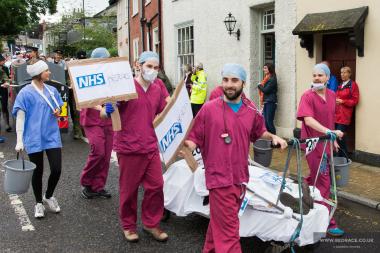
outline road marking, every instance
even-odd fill
[[[34,231],[35,229],[30,220],[27,214],[22,202],[17,194],[10,194],[8,195],[11,202],[11,204],[14,210],[20,221],[20,223],[22,231]]]
[[[3,159],[4,157],[4,153],[2,152],[0,152],[0,158]]]
[[[110,162],[116,164],[114,165],[118,166],[118,161],[117,156],[115,151],[112,151],[111,156]]]

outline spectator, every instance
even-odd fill
[[[39,59],[39,57],[38,48],[36,47],[30,47],[27,51],[28,57],[29,55],[29,59],[28,61],[32,60],[33,59]]]
[[[263,68],[265,76],[262,82],[258,85],[258,89],[262,92],[263,96],[262,95],[263,100],[262,101],[264,105],[263,112],[265,120],[265,124],[268,131],[273,134],[276,134],[276,130],[274,125],[274,121],[275,113],[277,105],[277,79],[275,71],[274,65],[270,63],[266,63]]]
[[[158,72],[158,76],[157,76],[164,84],[168,93],[170,94],[168,95],[172,95],[173,91],[173,88],[171,83],[169,79],[165,73],[166,72],[162,69],[161,68]]]
[[[66,71],[66,64],[64,60],[63,59],[63,51],[59,49],[58,49],[54,51],[55,53],[54,57],[54,61],[53,61],[54,63],[59,65],[63,67]]]
[[[6,126],[5,130],[9,133],[12,129],[10,125],[9,117],[8,104],[8,100],[9,96],[8,91],[9,82],[8,84],[9,78],[9,72],[8,68],[4,66],[6,60],[0,53],[0,87],[1,105],[1,109],[3,118],[5,122]]]
[[[192,85],[193,84],[191,79],[192,73],[192,69],[191,65],[187,64],[185,64],[184,67],[185,74],[184,78],[184,82],[186,86],[187,91],[190,98]]]
[[[351,122],[353,111],[355,107],[359,101],[359,89],[357,83],[351,79],[351,68],[346,66],[341,68],[341,74],[342,84],[340,84],[337,90],[336,95],[335,127],[337,130],[341,130],[344,134],[343,138],[337,142],[339,143],[340,149],[338,153],[339,156],[344,156],[348,152],[345,137],[348,128]]]
[[[202,63],[196,63],[195,68],[191,77],[191,81],[193,82],[192,86],[191,95],[190,97],[193,114],[194,118],[205,102],[207,94],[207,76],[204,70],[203,65]]]

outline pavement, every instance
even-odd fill
[[[349,181],[347,185],[342,187],[338,187],[338,196],[354,202],[368,206],[375,209],[380,210],[380,192],[379,188],[380,182],[380,168],[378,167],[371,166],[356,162],[352,162],[349,168]],[[277,149],[274,149],[272,155],[272,160],[269,167],[278,171],[283,171],[287,157],[287,151],[281,151]],[[302,152],[302,159],[301,163],[303,176],[307,176],[309,172],[304,152]],[[297,175],[295,153],[293,153],[290,164],[290,171],[291,175]]]

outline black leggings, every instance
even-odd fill
[[[3,115],[4,121],[5,121],[8,126],[9,124],[9,119],[8,102],[8,89],[3,87],[0,87],[1,105],[1,110]]]
[[[61,155],[61,148],[54,148],[52,149],[47,149],[45,150],[49,163],[51,173],[48,180],[48,184],[47,189],[45,194],[46,198],[50,198],[53,194],[59,180],[61,173],[62,160]],[[31,162],[37,165],[32,177],[32,185],[35,197],[37,203],[42,203],[42,189],[43,167],[43,151],[35,153],[32,153],[28,155]]]

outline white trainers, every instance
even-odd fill
[[[52,196],[51,198],[47,199],[44,194],[43,201],[43,202],[47,204],[49,208],[52,212],[58,213],[60,212],[60,208],[56,199]]]
[[[35,218],[42,218],[46,215],[44,215],[45,208],[42,203],[37,203],[35,206]]]

